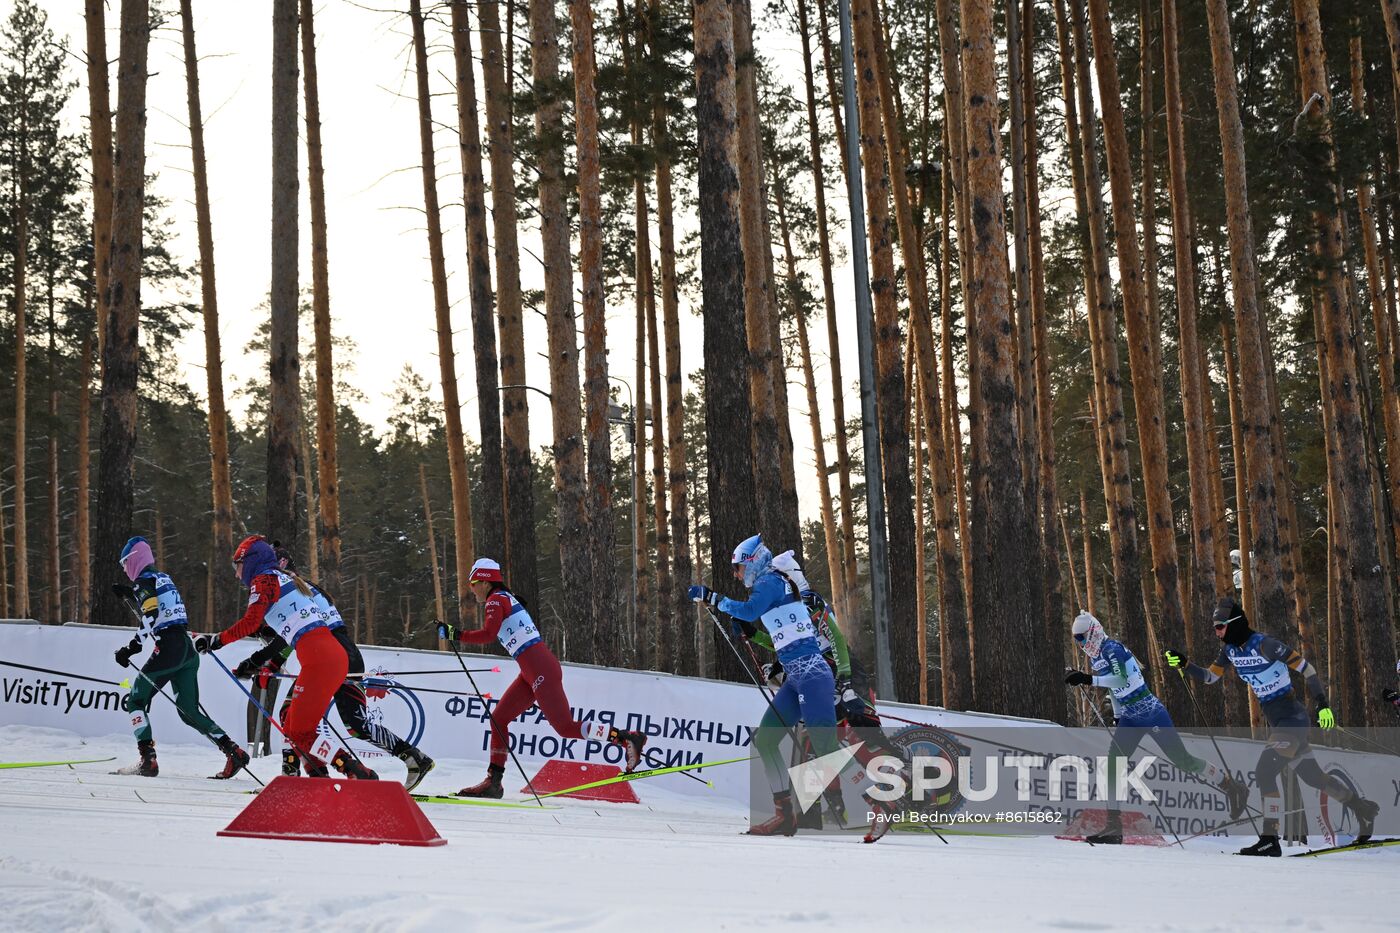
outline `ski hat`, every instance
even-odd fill
[[[122,550],[119,561],[129,579],[134,582],[144,570],[155,563],[151,547],[144,537],[134,536],[127,541]]]
[[[1238,647],[1244,644],[1252,633],[1247,616],[1237,601],[1230,597],[1224,597],[1218,603],[1213,614],[1213,623],[1218,637],[1227,644]]]
[[[797,589],[799,593],[806,593],[811,591],[812,589],[794,555],[794,551],[789,550],[775,556],[771,560],[771,567],[789,580]]]
[[[272,544],[279,568],[287,572],[296,573],[296,565],[295,560],[290,550],[277,541],[273,541]]]
[[[499,562],[489,558],[478,558],[473,564],[468,579],[468,583],[483,582],[491,582],[500,583],[504,582],[502,571]]]
[[[240,579],[245,586],[251,586],[252,581],[256,576],[276,570],[278,562],[273,546],[262,535],[253,535],[244,539],[237,547],[232,557],[232,561],[238,568]]]
[[[1098,658],[1106,636],[1100,621],[1086,611],[1081,610],[1075,619],[1072,626],[1072,636],[1090,658]]]
[[[770,549],[761,541],[761,535],[757,534],[746,539],[737,546],[732,557],[732,565],[736,568],[742,568],[742,576],[745,587],[752,589],[759,577],[770,568],[773,558]]]
[[[1231,549],[1229,553],[1230,563],[1237,568],[1241,567],[1242,556],[1240,549]]]

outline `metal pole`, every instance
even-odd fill
[[[847,183],[850,212],[862,423],[862,435],[865,464],[872,605],[874,625],[876,684],[879,696],[893,698],[894,692],[889,626],[889,573],[877,414],[873,313],[870,292],[859,141],[861,129],[856,105],[850,0],[838,0],[847,158]]]

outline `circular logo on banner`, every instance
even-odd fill
[[[369,722],[382,724],[396,732],[401,731],[393,727],[407,717],[410,725],[399,734],[411,745],[418,746],[425,730],[426,716],[422,702],[411,688],[388,677],[376,677],[365,681]]]
[[[954,813],[961,809],[966,802],[960,790],[959,772],[962,765],[961,758],[972,751],[947,733],[934,727],[925,725],[907,726],[890,736],[891,741],[902,750],[909,761],[917,765],[918,759],[942,759],[950,777],[946,785],[925,798],[918,806],[923,812]]]
[[[1320,820],[1326,833],[1333,838],[1340,831],[1348,831],[1351,820],[1350,810],[1339,801],[1335,801],[1339,810],[1338,818],[1334,821],[1332,810],[1333,799],[1323,790],[1319,790]],[[1356,782],[1347,771],[1339,765],[1333,765],[1325,771],[1327,776],[1334,778],[1348,789],[1355,796],[1359,797],[1363,796]]]

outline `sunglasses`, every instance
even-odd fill
[[[1086,641],[1087,637],[1087,633],[1079,633],[1072,636],[1075,641],[1082,644]]]

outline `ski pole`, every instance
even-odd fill
[[[1387,748],[1361,734],[1337,725],[1336,730],[1341,733],[1366,744],[1384,754],[1394,756],[1396,751]]]
[[[216,662],[266,719],[286,740],[295,749],[295,745],[276,719],[254,696],[242,683],[215,653],[211,651],[206,656],[213,658]],[[321,719],[341,743],[343,748],[363,767],[367,768],[358,755],[324,714]]]
[[[471,672],[458,650],[455,643],[455,638],[447,638],[447,642],[463,671],[466,675],[474,691],[485,700],[490,696],[482,694],[475,682]],[[514,763],[540,808],[545,806],[533,786],[532,782],[524,770],[515,753],[510,747],[508,738],[506,744],[506,749],[511,759]]]
[[[1189,685],[1186,680],[1186,675],[1184,669],[1177,667],[1177,672],[1182,681],[1183,689],[1191,703],[1196,718],[1203,722],[1205,718],[1202,714],[1199,706]],[[1227,775],[1231,774],[1230,769],[1223,753],[1213,733],[1207,732],[1221,764]],[[1258,825],[1254,821],[1254,817],[1252,813],[1248,816],[1254,831],[1258,834]]]
[[[123,603],[136,619],[139,628],[144,620],[131,595],[118,585],[114,585],[114,592],[121,589],[117,594]],[[163,696],[179,710],[178,703],[173,699],[140,668],[135,667],[129,660],[125,666],[133,670],[150,684]],[[266,785],[245,764],[240,767],[246,773],[261,787]],[[213,723],[213,718],[197,699],[196,707],[205,718]],[[217,742],[207,735],[205,737],[218,747]]]
[[[1111,746],[1125,762],[1130,762],[1130,757],[1119,743],[1115,732],[1111,731],[1104,720],[1097,703],[1090,701],[1090,707],[1105,732],[1109,734]],[[1163,825],[1171,832],[1178,846],[1184,848],[1184,844],[1165,816],[1156,798],[1156,794],[1151,794],[1151,802],[1162,820]],[[1110,768],[1112,766],[1110,757]]]
[[[46,674],[111,686],[121,686],[118,682],[81,675],[68,672],[28,665],[10,661],[0,660],[0,665],[3,665]]]
[[[128,661],[126,666],[134,671],[154,687],[156,691],[179,710],[178,703],[166,693],[163,688],[159,685],[142,670],[135,667]],[[266,786],[245,764],[239,767],[246,773],[261,787]],[[200,711],[207,719],[213,720],[201,704],[197,704]],[[217,742],[209,736],[201,733],[207,739],[217,748]]]

